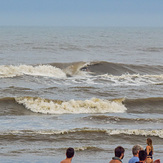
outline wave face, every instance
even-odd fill
[[[100,61],[102,62],[92,62],[86,66],[81,69],[88,69],[88,70],[96,75],[106,74],[120,76],[120,75],[128,73],[129,74],[141,74],[139,75],[151,74],[155,75],[158,74],[162,74],[163,68],[162,66],[157,66],[141,65],[134,65],[126,64],[116,63],[106,62]]]
[[[140,112],[138,113],[156,113],[163,114],[163,108],[162,110],[163,102],[163,98],[156,97],[158,98],[154,98],[138,99],[125,99],[124,101],[124,105],[128,108],[129,108],[131,109],[127,111],[129,112],[136,113]]]
[[[127,109],[122,103],[122,101],[114,101],[104,100],[93,98],[89,100],[82,101],[78,100],[79,101],[72,100],[65,102],[62,101],[48,100],[40,98],[26,97],[20,97],[16,98],[15,97],[16,102],[20,104],[22,104],[28,109],[32,111],[37,113],[52,114],[58,114],[71,113],[75,114],[84,113],[122,113],[126,111]]]
[[[15,100],[15,98],[5,97],[7,98],[4,98],[0,99],[0,116],[17,115],[17,116],[20,115],[29,115],[33,114],[32,112],[26,109],[21,105],[18,104]]]

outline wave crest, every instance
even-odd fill
[[[26,108],[31,110],[31,111],[40,113],[49,114],[58,114],[71,113],[75,114],[84,113],[105,113],[109,112],[116,113],[122,113],[126,111],[128,109],[123,105],[121,100],[112,101],[93,98],[92,99],[83,101],[79,100],[71,100],[66,102],[53,100],[49,100],[40,98],[26,97],[19,97],[14,99],[20,104],[23,104]]]

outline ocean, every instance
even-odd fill
[[[146,140],[149,136],[153,141],[154,153],[154,159],[159,159],[163,162],[163,63],[163,28],[149,27],[75,27],[0,27],[0,125],[0,152],[1,162],[10,163],[27,163],[31,162],[38,163],[58,163],[65,158],[65,152],[68,147],[72,147],[76,150],[72,163],[106,163],[110,161],[114,155],[114,149],[119,145],[125,147],[125,156],[122,163],[127,163],[132,156],[131,150],[134,144],[139,144],[146,148]]]

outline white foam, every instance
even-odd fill
[[[13,65],[7,66],[2,65],[1,67],[0,65],[0,78],[9,77],[20,76],[26,74],[26,75],[43,76],[53,77],[60,78],[66,77],[66,75],[61,69],[48,65],[31,66],[27,65],[11,66]]]
[[[139,85],[154,84],[158,84],[163,83],[163,77],[162,73],[161,75],[148,75],[132,74],[133,75],[129,74],[124,74],[120,76],[117,76],[105,74],[106,75],[100,75],[99,78],[111,81],[113,84],[114,85]]]
[[[110,135],[115,135],[124,134],[131,135],[135,135],[139,136],[137,135],[146,136],[157,136],[161,138],[163,138],[163,130],[159,129],[161,130],[147,130],[135,129],[131,130],[127,129],[122,129],[120,130],[107,130],[107,133]]]
[[[40,113],[49,114],[58,114],[71,113],[75,114],[84,113],[105,113],[109,112],[114,113],[122,113],[126,111],[127,109],[122,103],[122,101],[112,101],[99,99],[93,98],[92,99],[83,101],[79,100],[75,101],[76,100],[72,100],[65,102],[57,102],[53,100],[48,100],[40,98],[24,97],[14,99],[20,104],[23,104],[26,108],[31,110],[31,111]]]

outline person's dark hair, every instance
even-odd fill
[[[140,161],[144,161],[145,160],[147,156],[147,152],[144,150],[140,150],[139,153],[139,159]]]
[[[116,148],[115,149],[115,157],[120,157],[122,153],[126,152],[125,151],[125,149],[123,147],[119,146]]]
[[[72,158],[74,155],[74,149],[73,148],[69,148],[66,150],[66,154],[67,158]]]

